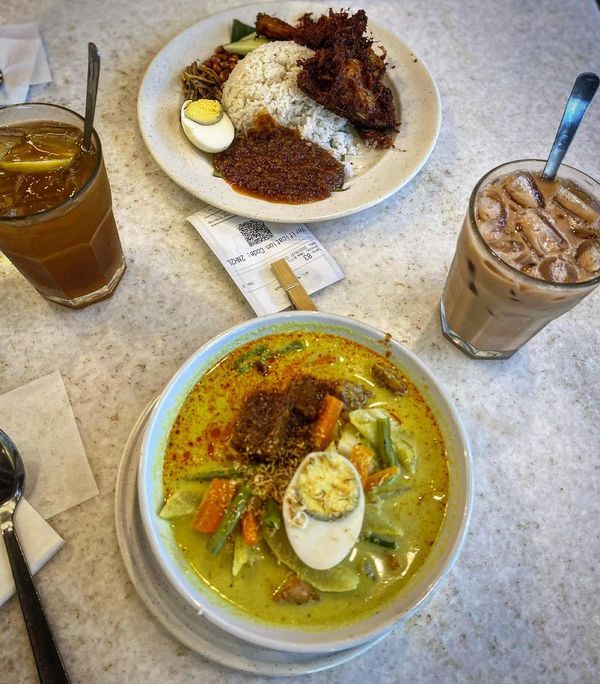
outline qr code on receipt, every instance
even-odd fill
[[[248,220],[237,225],[240,232],[245,239],[247,244],[251,247],[260,243],[266,240],[274,237],[274,236],[270,229],[263,221],[257,220]]]

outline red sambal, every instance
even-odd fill
[[[237,137],[228,149],[213,156],[214,168],[236,191],[265,200],[293,204],[307,203],[327,198],[334,189],[341,188],[344,181],[344,166],[329,153],[316,144],[301,137],[298,130],[281,126],[265,111],[256,115],[252,126],[245,135]]]

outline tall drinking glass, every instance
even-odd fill
[[[520,160],[501,165],[488,173],[477,183],[473,191],[440,304],[441,323],[444,334],[465,353],[474,358],[501,359],[510,357],[547,324],[573,307],[600,284],[600,185],[593,178],[565,164],[560,167],[559,180],[546,184],[539,178],[545,162],[541,160]]]
[[[126,267],[112,209],[111,192],[103,160],[101,144],[97,134],[93,132],[91,150],[84,150],[82,146],[83,120],[78,114],[60,106],[40,103],[10,106],[0,110],[0,249],[33,286],[47,299],[72,308],[78,308],[110,296],[114,291]]]

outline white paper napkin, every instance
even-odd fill
[[[45,520],[98,494],[98,489],[87,459],[75,421],[70,402],[60,373],[57,371],[0,396],[0,427],[8,434],[19,450],[24,462],[26,471],[25,494],[32,505]]]
[[[52,80],[44,46],[41,37],[38,25],[34,23],[24,23],[22,24],[0,25],[0,41],[4,38],[27,40],[34,40],[38,43],[36,53],[36,57],[34,69],[31,78],[31,85],[38,85],[47,83]]]
[[[32,572],[38,571],[64,542],[45,520],[98,494],[98,489],[87,459],[64,384],[59,372],[57,371],[0,396],[0,427],[8,434],[19,450],[25,465],[25,492],[30,503],[24,500],[18,504],[15,527]],[[3,543],[0,544],[0,605],[15,592],[11,572]]]
[[[18,504],[15,515],[15,528],[31,573],[37,572],[54,554],[63,544],[63,540],[53,529],[35,510],[26,500],[22,499]],[[4,543],[0,540],[0,606],[10,598],[16,590]]]
[[[30,85],[36,85],[49,82],[51,77],[43,43],[38,28],[36,24],[16,24],[12,25],[0,25],[0,69],[3,74],[4,82],[0,89],[0,105],[18,104],[26,101]]]

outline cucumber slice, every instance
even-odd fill
[[[223,46],[226,51],[232,54],[236,54],[242,56],[246,55],[253,50],[269,42],[267,38],[260,36],[258,36],[251,39],[243,39],[233,43]]]

